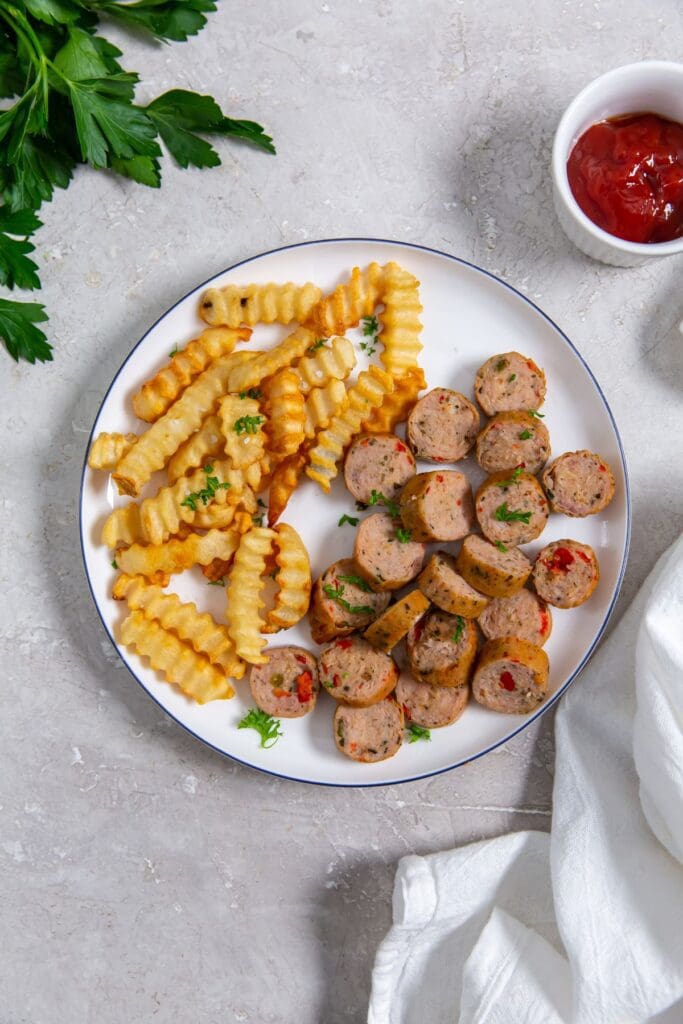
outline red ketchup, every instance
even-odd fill
[[[673,240],[683,236],[683,125],[651,113],[640,113],[611,119],[593,125],[581,136],[571,152],[567,166],[569,183],[575,199],[585,214],[600,228],[619,238],[636,243],[659,243]]]

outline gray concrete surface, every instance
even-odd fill
[[[683,12],[676,0],[457,2],[269,0],[255,5],[221,4],[207,31],[189,43],[165,48],[124,41],[127,64],[144,72],[143,97],[177,84],[215,94],[231,114],[261,120],[277,139],[278,157],[219,142],[224,166],[209,172],[182,172],[166,163],[163,188],[155,192],[103,174],[85,172],[44,211],[38,247],[56,352],[53,365],[33,368],[2,362],[1,563],[0,647],[3,661],[2,777],[0,783],[0,1021],[4,1024],[175,1021],[197,1024],[337,1024],[364,1020],[373,953],[388,924],[395,861],[408,851],[434,851],[519,828],[549,829],[553,764],[552,715],[482,761],[430,781],[375,791],[330,791],[270,780],[214,756],[164,717],[116,661],[90,600],[81,567],[77,531],[77,494],[86,438],[105,389],[131,345],[174,299],[221,267],[267,248],[307,239],[356,234],[411,240],[455,253],[490,269],[535,299],[569,334],[596,372],[622,430],[634,493],[634,540],[620,611],[681,525],[681,259],[626,271],[595,265],[570,247],[553,216],[548,171],[553,129],[565,105],[588,80],[610,67],[648,57],[680,58]]]

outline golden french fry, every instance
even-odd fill
[[[315,336],[311,331],[304,328],[298,328],[273,349],[259,354],[256,358],[233,368],[229,377],[227,390],[238,394],[258,385],[267,377],[274,375],[277,371],[288,366],[295,360],[300,358],[315,341]]]
[[[381,404],[387,394],[391,393],[394,387],[393,378],[386,372],[373,365],[360,374],[357,383],[347,391],[348,405],[341,413],[333,418],[328,427],[317,434],[317,444],[309,452],[309,464],[306,468],[306,474],[318,483],[326,493],[330,491],[331,481],[337,476],[337,465],[353,436],[360,431],[361,423],[368,418],[370,413]]]
[[[140,576],[133,577],[123,574],[117,578],[113,590],[113,597],[117,600],[126,600],[131,611],[142,611],[147,619],[156,619],[163,629],[175,633],[180,640],[190,644],[196,653],[205,655],[212,664],[220,666],[228,676],[238,679],[243,677],[246,665],[236,654],[226,628],[216,623],[208,613],[199,613],[194,603],[182,603],[175,593],[166,594],[159,586],[151,585]]]
[[[426,382],[423,370],[419,367],[410,367],[403,376],[395,379],[394,391],[386,395],[381,405],[373,411],[369,418],[361,424],[364,433],[384,433],[391,432],[398,423],[404,422],[416,401],[420,391],[426,387]]]
[[[235,368],[234,356],[228,355],[214,362],[190,384],[170,409],[139,437],[136,443],[118,464],[113,476],[120,493],[126,493],[136,496],[144,485],[156,471],[162,468],[183,442],[199,429],[205,417],[214,411],[226,389],[228,378]],[[244,364],[246,360],[237,360],[238,364]]]
[[[266,437],[263,428],[265,418],[256,399],[246,397],[242,398],[234,394],[228,394],[221,401],[219,407],[219,416],[224,442],[224,450],[231,464],[238,470],[260,462],[265,450]]]
[[[384,279],[383,267],[373,262],[363,272],[357,267],[353,269],[348,282],[340,285],[329,295],[324,298],[314,307],[304,325],[310,328],[318,335],[329,336],[336,334],[343,334],[347,329],[358,325],[362,317],[372,315],[375,307],[380,300]]]
[[[168,480],[172,484],[192,470],[204,465],[213,458],[219,457],[224,451],[224,440],[220,419],[216,414],[206,417],[197,431],[182,444],[168,462],[167,468]]]
[[[346,407],[348,403],[346,387],[342,381],[337,379],[331,379],[325,387],[312,389],[306,398],[305,405],[306,418],[304,431],[306,439],[312,439],[318,431],[327,427],[333,417],[341,413]]]
[[[299,534],[289,524],[281,524],[275,528],[275,561],[278,568],[276,580],[278,586],[273,609],[268,612],[264,632],[268,634],[292,627],[303,618],[309,608],[312,581],[308,553]]]
[[[357,361],[353,345],[346,337],[332,337],[326,344],[319,347],[314,347],[314,351],[298,360],[292,368],[299,378],[301,391],[307,394],[311,389],[322,387],[332,379],[345,380],[355,366]]]
[[[265,429],[268,439],[268,450],[277,458],[285,457],[296,452],[304,439],[304,427],[306,418],[305,401],[297,374],[291,369],[285,368],[266,380],[262,386],[265,403],[266,420]]]
[[[229,633],[234,643],[237,654],[245,661],[251,664],[265,664],[269,658],[260,652],[267,643],[260,634],[264,624],[259,611],[265,606],[261,594],[264,584],[262,577],[266,567],[266,561],[271,555],[275,538],[274,530],[263,527],[256,527],[242,537],[236,553],[227,586],[227,608],[226,615]]]
[[[217,558],[205,566],[201,567],[202,574],[212,583],[222,582],[222,585],[225,586],[225,579],[232,565],[232,561],[224,561]],[[250,519],[250,526],[252,525]]]
[[[383,347],[380,358],[386,370],[396,377],[402,376],[408,369],[417,365],[419,354],[423,347],[419,339],[422,327],[419,316],[423,308],[419,299],[419,281],[411,274],[395,263],[389,263],[385,268],[384,286],[381,297],[385,309],[378,317],[383,326],[379,339]]]
[[[117,561],[120,571],[130,576],[139,575],[149,577],[159,571],[172,574],[182,572],[196,564],[205,565],[218,558],[228,561],[233,557],[239,542],[239,535],[236,531],[212,529],[206,535],[191,534],[184,540],[171,539],[160,545],[144,545],[134,544],[118,554]]]
[[[162,672],[169,683],[177,685],[185,694],[201,704],[217,699],[225,699],[234,696],[234,690],[223,670],[212,664],[206,656],[197,654],[191,646],[181,640],[172,632],[165,630],[157,620],[148,618],[142,611],[132,611],[120,626],[119,641],[123,646],[134,648],[140,656],[148,658],[153,669]]]
[[[223,327],[204,330],[200,337],[192,341],[184,348],[177,351],[166,365],[133,396],[132,402],[135,413],[139,418],[147,422],[154,422],[169,409],[188,385],[213,362],[231,353],[238,341],[248,341],[252,332],[246,329],[234,330]]]
[[[235,529],[235,520],[237,513],[237,506],[224,504],[220,505],[210,504],[205,507],[201,506],[197,508],[192,524],[181,523],[178,532],[172,536],[176,538],[183,535],[183,530],[187,530],[187,536],[197,530],[223,529],[229,526]]]
[[[160,544],[179,532],[181,523],[194,525],[198,511],[211,505],[222,506],[239,504],[245,486],[242,472],[233,469],[229,460],[213,462],[210,473],[204,468],[182,478],[172,485],[160,488],[155,496],[144,500],[140,507],[140,519],[143,536],[149,543]]]
[[[310,281],[300,287],[290,282],[285,284],[249,284],[244,286],[230,285],[220,288],[210,288],[203,295],[199,308],[199,315],[206,322],[213,325],[223,324],[233,328],[243,324],[252,326],[259,322],[288,324],[294,321],[303,321],[322,296],[321,289]]]
[[[145,543],[148,538],[143,529],[140,516],[140,508],[136,503],[132,502],[125,506],[114,509],[107,518],[102,529],[101,540],[104,545],[112,550],[122,546],[127,546],[134,543]]]
[[[91,469],[100,470],[113,470],[118,462],[137,440],[137,435],[133,433],[124,434],[116,433],[107,433],[103,432],[96,437],[91,446],[88,457],[88,465]]]
[[[274,470],[270,484],[268,514],[268,525],[272,528],[283,512],[290,498],[296,487],[306,465],[307,455],[306,451],[300,451],[284,459]]]

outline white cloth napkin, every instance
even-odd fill
[[[584,674],[563,697],[556,719],[556,766],[551,833],[521,832],[427,857],[408,856],[400,862],[395,883],[392,927],[377,952],[367,1024],[632,1024],[683,1021],[683,939],[683,536],[660,560],[626,614]]]

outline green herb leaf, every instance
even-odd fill
[[[412,534],[412,530],[403,528],[397,528],[396,532],[396,536],[399,542],[403,544],[407,543],[411,540]]]
[[[508,381],[509,383],[514,381],[515,380],[516,380],[517,375],[513,373],[508,377]]]
[[[391,517],[399,517],[399,507],[397,503],[390,499],[388,499],[380,492],[373,489],[368,504],[370,506],[374,506],[378,504],[383,505]]]
[[[221,577],[216,580],[212,580],[208,581],[208,585],[212,586],[225,587],[226,585],[225,577]]]
[[[456,619],[456,627],[454,632],[451,638],[454,644],[458,644],[462,638],[463,633],[465,628],[465,620],[463,616],[457,614]]]
[[[372,589],[366,580],[365,580],[359,576],[351,574],[347,575],[338,574],[337,579],[354,585],[365,592],[371,593]]]
[[[111,562],[111,567],[115,569],[116,571],[119,568],[117,563],[115,559],[114,558]]]
[[[495,511],[494,517],[497,521],[504,522],[522,522],[529,525],[531,515],[531,511],[527,511],[509,510],[505,501]]]
[[[46,336],[35,324],[46,322],[48,318],[41,304],[16,302],[0,298],[0,335],[9,353],[15,360],[24,359],[33,364],[37,361],[43,362],[52,361],[52,348],[47,341]]]
[[[505,553],[508,551],[508,547],[501,541],[496,541],[495,544],[496,548],[503,553]]]
[[[411,744],[420,740],[431,741],[431,734],[429,729],[420,726],[412,722],[408,722],[406,725],[406,729],[409,734],[409,742]]]
[[[362,332],[364,336],[370,336],[375,335],[379,332],[380,328],[379,322],[375,316],[366,316],[361,319],[362,327]]]
[[[518,438],[522,440],[526,440],[533,437],[533,432],[527,428],[518,434]]]
[[[255,707],[250,709],[238,724],[237,729],[253,729],[261,736],[260,747],[267,749],[273,746],[282,734],[280,722],[260,709]]]
[[[132,27],[146,31],[159,40],[184,41],[190,36],[197,34],[206,23],[205,14],[216,10],[215,0],[140,0],[136,3],[121,3],[116,0],[90,0],[90,5]]]
[[[178,345],[176,344],[173,349],[169,352],[169,358],[173,358],[178,352]]]
[[[213,471],[213,466],[208,464],[204,466],[204,471],[207,476],[206,487],[198,491],[188,493],[184,499],[180,502],[181,506],[187,507],[193,512],[197,510],[197,506],[200,501],[206,506],[214,497],[217,491],[223,489],[227,489],[231,486],[229,482],[219,482],[218,477],[210,475]]]
[[[499,372],[506,368],[508,364],[508,360],[504,358],[500,358],[497,362],[495,366],[495,371]]]
[[[504,480],[498,482],[497,486],[504,490],[508,488],[518,481],[523,472],[523,468],[518,465],[512,472],[510,477]]]
[[[338,522],[338,526],[340,527],[346,524],[348,524],[354,527],[358,525],[359,521],[358,517],[353,517],[343,513]]]
[[[244,416],[235,421],[233,428],[238,435],[247,434],[256,434],[260,424],[264,421],[264,417],[260,415],[255,416]]]
[[[34,246],[24,238],[22,239],[10,236],[26,236],[41,226],[41,222],[30,209],[12,212],[2,207],[0,211],[0,282],[11,288],[33,289],[40,288],[40,281],[36,273],[37,265],[26,255],[34,250]]]
[[[336,588],[329,584],[323,585],[323,590],[326,595],[335,601],[350,614],[374,614],[374,609],[370,606],[354,606],[342,597],[345,591],[345,586],[340,586]]]
[[[239,398],[243,400],[244,399],[249,398],[255,400],[262,398],[262,391],[256,387],[252,387],[245,391],[239,392]]]
[[[264,513],[258,514],[252,514],[252,524],[257,527],[262,527],[263,523]]]
[[[535,410],[530,409],[526,411],[529,413],[528,414],[536,418],[545,418],[545,414],[542,414]]]
[[[321,338],[317,339],[315,343],[308,347],[307,353],[312,354],[320,348],[325,346],[327,339]]]

